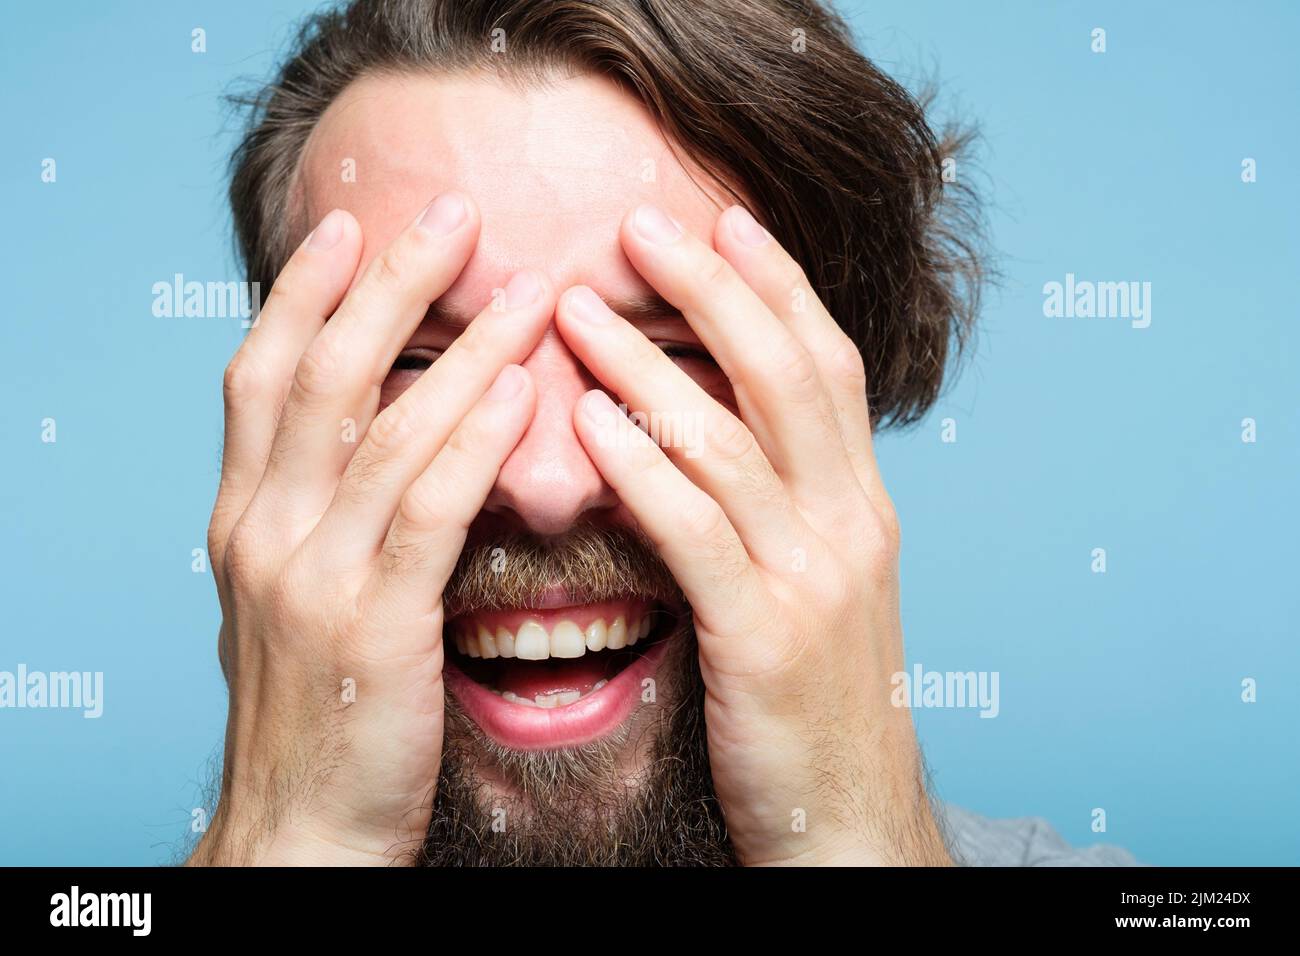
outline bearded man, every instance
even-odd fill
[[[947,864],[962,857],[930,799],[910,710],[891,701],[892,677],[905,669],[898,585],[899,526],[871,447],[876,427],[915,421],[930,405],[975,316],[981,272],[978,216],[941,170],[964,143],[931,130],[921,104],[860,54],[831,10],[798,0],[360,0],[311,20],[274,83],[254,99],[253,119],[234,159],[231,205],[248,277],[272,291],[226,373],[224,466],[208,537],[223,613],[219,650],[231,700],[218,811],[191,858],[193,864]],[[1009,835],[988,851],[1022,863],[1028,843]]]

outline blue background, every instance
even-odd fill
[[[904,523],[904,619],[910,660],[930,669],[1000,671],[1001,715],[990,721],[967,709],[916,712],[939,795],[987,815],[1043,815],[1073,843],[1117,842],[1154,864],[1300,864],[1296,528],[1298,422],[1296,262],[1300,262],[1297,9],[1293,4],[921,3],[899,0],[842,6],[869,54],[911,86],[935,74],[946,92],[941,106],[983,124],[983,172],[1005,281],[988,299],[982,333],[960,379],[921,426],[878,442],[886,478]],[[0,711],[0,863],[154,863],[168,860],[188,826],[222,737],[226,696],[214,653],[219,616],[211,575],[193,573],[218,475],[221,370],[242,335],[237,321],[154,318],[151,285],[178,272],[202,280],[235,279],[223,175],[236,124],[220,99],[241,78],[264,78],[308,1],[21,5],[9,11],[1,43],[4,329],[0,347],[1,667],[105,672],[105,716],[85,721],[77,711]],[[1070,272],[1083,279],[1151,281],[1153,322],[1044,318],[1042,286]],[[192,27],[207,29],[208,53],[190,52]],[[1242,158],[1258,160],[1258,183],[1241,183]],[[57,444],[39,441],[43,418],[57,419]],[[1258,680],[1258,703],[1240,702],[1244,677]],[[1107,53],[1090,52],[1090,31],[1107,29]],[[1241,442],[1242,418],[1258,421],[1258,443]],[[1091,573],[1094,547],[1107,549],[1108,573]],[[43,158],[57,159],[57,183],[40,182]],[[1092,808],[1107,810],[1107,833],[1090,831]],[[942,419],[956,420],[957,442],[940,441]]]

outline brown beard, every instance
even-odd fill
[[[453,696],[447,694],[442,764],[427,835],[413,862],[422,866],[576,866],[723,866],[736,864],[712,782],[703,712],[704,691],[689,612],[682,611],[657,678],[656,702],[641,705],[645,741],[634,738],[628,726],[613,736],[582,747],[538,752],[511,751],[488,738],[466,715]],[[591,601],[637,595],[686,608],[673,578],[645,539],[631,530],[582,528],[558,541],[542,542],[520,535],[467,549],[444,593],[449,617],[466,610],[523,605],[528,596],[558,583],[568,588],[576,600]],[[623,764],[630,752],[643,748],[648,758],[631,781]],[[507,784],[508,796],[484,781],[481,768]],[[506,561],[499,571],[485,572],[502,548]]]

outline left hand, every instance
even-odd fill
[[[713,248],[664,217],[645,205],[624,218],[619,237],[632,265],[685,319],[731,383],[739,417],[713,398],[647,338],[582,287],[564,293],[556,313],[561,334],[585,366],[632,409],[697,417],[703,448],[658,447],[600,391],[589,392],[575,408],[575,428],[588,454],[671,568],[692,607],[706,692],[705,714],[712,775],[734,849],[743,864],[947,864],[951,862],[929,809],[922,762],[909,710],[890,705],[891,676],[904,669],[898,585],[899,526],[873,457],[863,362],[856,347],[829,315],[795,261],[739,206],[725,211],[716,224]]]

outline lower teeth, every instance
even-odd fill
[[[594,684],[587,692],[571,691],[547,695],[537,695],[531,699],[517,695],[509,691],[503,692],[493,688],[493,692],[508,702],[525,706],[551,709],[571,704],[603,688],[609,681],[602,679]]]

